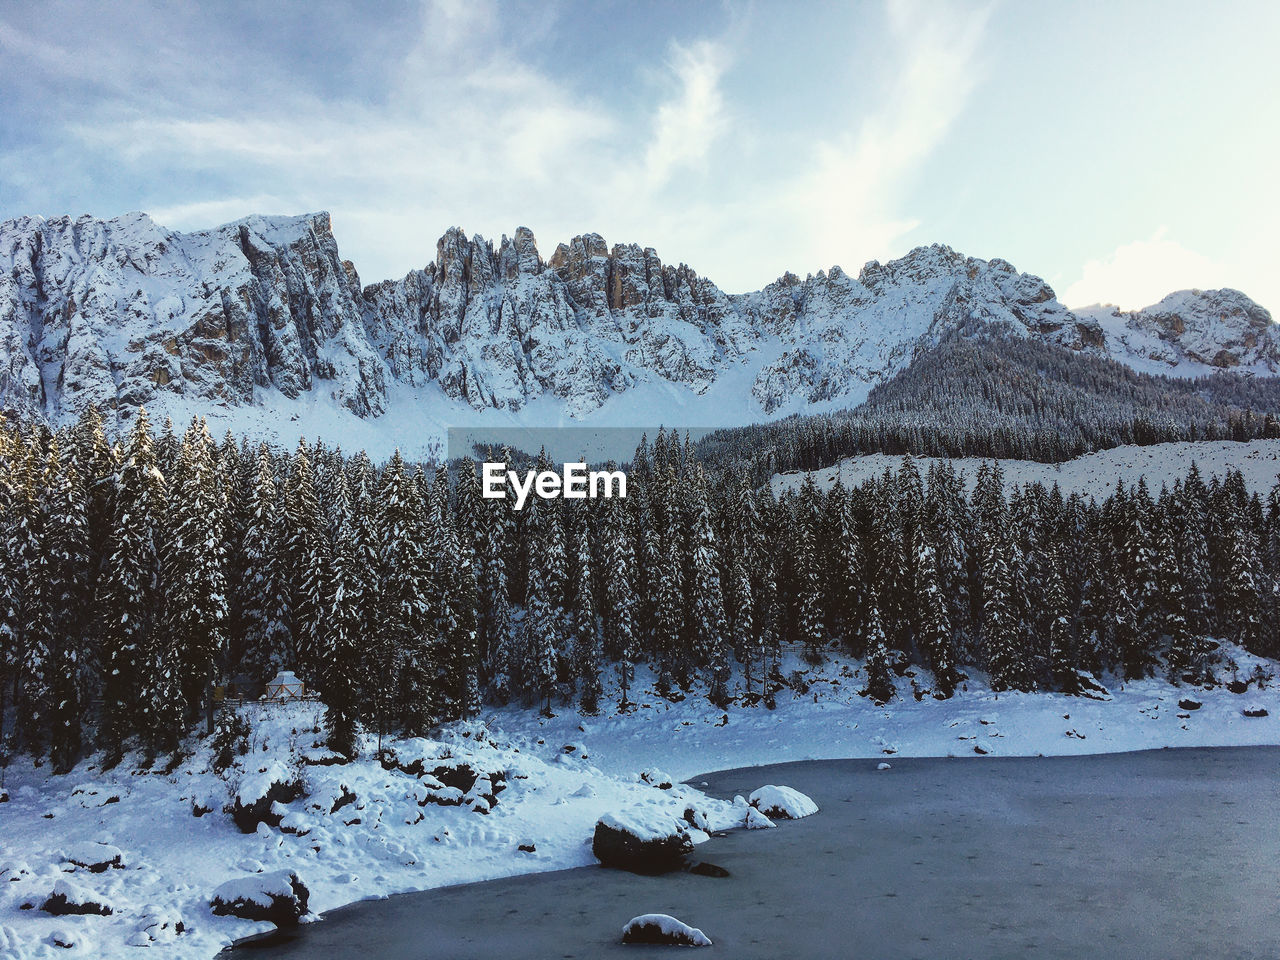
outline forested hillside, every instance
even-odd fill
[[[539,500],[517,513],[506,500],[482,500],[475,465],[453,483],[447,470],[302,444],[292,453],[210,437],[202,421],[155,436],[144,413],[121,438],[108,437],[92,409],[75,426],[52,434],[37,424],[0,429],[0,660],[7,741],[67,768],[92,744],[117,757],[135,739],[155,755],[175,750],[185,726],[201,713],[212,684],[265,681],[279,668],[295,669],[327,703],[336,749],[351,751],[355,726],[412,733],[477,712],[483,701],[521,701],[547,709],[572,700],[591,713],[607,695],[626,703],[634,663],[653,663],[661,695],[703,690],[714,702],[769,703],[782,680],[776,668],[781,643],[798,643],[815,662],[835,648],[866,660],[867,697],[890,697],[889,676],[913,663],[929,670],[933,696],[948,697],[970,664],[988,671],[993,689],[1086,690],[1114,674],[1201,681],[1213,667],[1217,637],[1272,658],[1280,653],[1280,485],[1264,500],[1248,494],[1238,474],[1208,482],[1195,471],[1158,495],[1139,482],[1098,503],[1033,485],[1007,496],[996,470],[985,468],[969,498],[953,470],[937,466],[924,484],[913,462],[860,488],[820,491],[811,481],[779,498],[722,474],[712,483],[691,446],[661,432],[636,452],[627,499],[585,501]]]
[[[1184,440],[1280,438],[1280,379],[1224,372],[1193,379],[1143,373],[1112,360],[1075,352],[1040,340],[963,327],[948,336],[937,347],[920,350],[907,368],[871,391],[866,402],[851,410],[819,415],[799,415],[779,421],[717,431],[698,442],[700,458],[750,472],[760,483],[776,472],[817,469],[858,454],[882,453],[940,457],[985,457],[1061,462],[1088,452],[1129,444],[1143,445]]]

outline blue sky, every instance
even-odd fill
[[[442,2],[150,4],[0,3],[0,215],[116,214],[139,208],[178,230],[211,226],[248,214],[331,210],[338,242],[368,282],[402,274],[433,259],[435,240],[451,224],[495,238],[527,224],[548,257],[557,243],[583,231],[655,247],[665,260],[687,262],[731,292],[758,288],[789,269],[802,275],[837,263],[850,271],[934,241],[1041,274],[1071,306],[1104,301],[1137,308],[1179,287],[1235,286],[1280,311],[1280,185],[1274,172],[1280,152],[1280,4],[1176,2],[804,3]]]

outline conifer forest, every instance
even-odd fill
[[[1265,499],[1248,493],[1239,473],[1207,479],[1195,469],[1163,490],[1121,484],[1102,502],[1037,484],[1007,490],[998,465],[984,464],[969,496],[956,470],[942,462],[923,474],[912,461],[854,489],[819,490],[812,478],[779,496],[702,463],[688,440],[662,430],[635,450],[627,498],[572,501],[533,499],[519,512],[507,500],[483,499],[476,462],[430,466],[392,458],[384,464],[305,441],[292,452],[212,437],[199,419],[180,434],[153,427],[144,410],[121,436],[110,436],[92,408],[71,428],[11,424],[0,431],[0,712],[6,749],[50,758],[54,770],[67,770],[91,747],[116,757],[135,745],[156,756],[175,751],[185,730],[206,716],[215,688],[256,690],[279,669],[293,670],[325,702],[334,749],[351,754],[358,729],[421,735],[440,722],[475,716],[485,703],[517,702],[548,712],[571,702],[590,715],[610,696],[625,711],[636,664],[650,664],[659,694],[769,707],[781,683],[780,650],[790,644],[815,664],[835,650],[866,660],[865,696],[879,702],[893,696],[892,678],[912,666],[927,669],[932,684],[915,696],[949,697],[973,666],[987,671],[993,690],[1089,692],[1104,674],[1195,682],[1208,678],[1220,639],[1269,658],[1280,654],[1280,484]]]

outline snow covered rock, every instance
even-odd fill
[[[119,869],[124,866],[123,853],[119,848],[109,844],[90,842],[72,844],[61,852],[63,859],[92,873],[101,873],[111,869]]]
[[[771,819],[754,807],[750,807],[746,815],[745,824],[746,829],[750,830],[757,829],[765,829],[774,827],[775,825]]]
[[[294,926],[307,911],[309,892],[294,870],[285,869],[227,880],[215,889],[210,902],[213,914],[221,916],[234,916],[242,919],[273,922],[278,926]]]
[[[243,776],[237,788],[231,811],[231,817],[243,833],[254,833],[261,822],[273,827],[280,825],[284,815],[279,805],[287,804],[298,798],[302,792],[302,786],[283,764],[275,760],[269,760]]]
[[[72,949],[83,943],[83,937],[65,927],[58,927],[53,930],[49,937],[49,943],[55,947],[62,949]]]
[[[809,797],[790,787],[773,785],[765,785],[751,793],[749,799],[751,805],[769,818],[799,819],[818,812],[818,806]]]
[[[877,771],[886,771],[891,769],[891,765],[886,762],[882,762],[877,765]]]
[[[180,914],[174,909],[168,909],[156,906],[150,906],[146,909],[130,942],[133,946],[147,946],[153,943],[171,943],[185,932],[186,925]]]
[[[93,915],[110,916],[114,911],[111,905],[103,901],[100,896],[75,883],[66,879],[59,879],[55,883],[51,894],[41,906],[41,910],[54,916],[77,915]]]
[[[655,767],[647,769],[639,774],[639,779],[643,782],[662,790],[670,790],[673,786],[673,778],[668,774]]]
[[[603,865],[648,874],[667,872],[680,866],[685,856],[693,850],[693,843],[685,823],[659,808],[647,805],[630,807],[601,817],[596,824],[591,851]]]
[[[712,942],[701,930],[690,926],[673,917],[663,914],[645,914],[634,918],[625,925],[622,932],[622,943],[633,943],[690,946],[711,946]]]

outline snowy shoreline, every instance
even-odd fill
[[[223,811],[236,785],[213,774],[204,742],[174,772],[135,773],[127,763],[105,773],[88,761],[59,778],[23,759],[8,769],[9,802],[0,805],[0,957],[135,957],[134,946],[157,946],[167,958],[207,960],[231,941],[270,929],[267,924],[212,917],[207,903],[214,887],[227,880],[284,868],[295,869],[311,891],[311,910],[318,914],[355,901],[473,881],[591,864],[590,837],[596,818],[621,806],[649,806],[681,813],[688,801],[706,812],[717,830],[733,824],[730,805],[695,792],[708,773],[808,759],[1099,754],[1164,747],[1280,744],[1280,690],[1271,683],[1236,695],[1220,685],[1210,689],[1172,686],[1155,679],[1115,685],[1108,701],[1046,693],[992,693],[977,670],[952,700],[913,699],[909,677],[898,678],[899,699],[881,708],[859,695],[864,680],[858,663],[836,660],[806,673],[797,688],[779,697],[778,707],[714,709],[696,689],[680,704],[645,695],[632,713],[584,717],[571,710],[549,719],[515,707],[489,712],[483,725],[450,727],[435,740],[396,741],[400,758],[471,763],[478,771],[501,770],[507,784],[488,814],[426,796],[425,778],[367,760],[331,767],[316,730],[321,706],[307,703],[256,717],[249,762],[261,757],[301,773],[305,795],[282,806],[281,826],[243,835]],[[76,883],[113,907],[111,916],[49,917],[38,908],[60,879]],[[71,846],[106,843],[122,851],[123,867],[92,874],[67,862]],[[1239,676],[1248,676],[1256,665],[1274,674],[1276,665],[1234,650]],[[1258,707],[1268,715],[1251,719],[1242,711]],[[664,791],[650,782],[665,779],[677,786]],[[1196,710],[1178,706],[1189,697],[1202,705]],[[338,805],[348,791],[358,799]],[[196,806],[213,812],[193,817]]]
[[[1271,817],[1280,751],[1273,747],[1171,749],[1087,756],[1003,757],[999,763],[904,757],[885,770],[874,760],[803,761],[709,774],[709,791],[722,798],[741,795],[762,780],[792,783],[821,804],[820,815],[771,830],[726,833],[698,853],[729,874],[715,879],[679,872],[656,879],[616,871],[585,868],[442,889],[345,907],[321,923],[253,947],[252,954],[278,960],[324,956],[330,960],[420,960],[423,942],[441,956],[541,960],[547,957],[665,957],[663,949],[622,945],[618,929],[631,916],[654,910],[700,929],[724,954],[745,960],[820,960],[848,956],[840,947],[857,942],[860,955],[879,957],[940,956],[1042,957],[1069,960],[1092,955],[1135,959],[1183,955],[1234,960],[1242,956],[1274,956],[1280,947],[1280,924],[1272,909],[1272,865],[1280,852]]]

